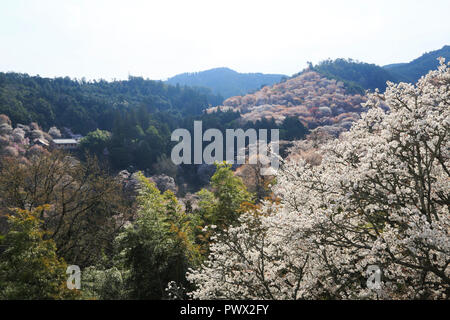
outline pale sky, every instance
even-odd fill
[[[399,62],[408,62],[425,52],[435,50],[450,42],[450,0],[391,0],[387,1],[343,0],[283,1],[217,0],[163,0],[159,1],[67,0],[0,0],[0,72],[12,71],[48,77],[63,76],[92,79],[125,79],[130,75],[154,79],[164,79],[179,73],[199,71],[217,67],[228,67],[240,72],[280,73],[290,75],[304,69],[308,60],[316,63],[327,58],[349,57],[362,61],[382,65]]]

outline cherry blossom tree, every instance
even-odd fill
[[[318,165],[312,166],[302,159],[285,163],[279,172],[276,185],[272,190],[280,197],[280,202],[266,203],[256,212],[242,215],[239,225],[217,234],[209,258],[201,268],[188,272],[188,279],[197,287],[191,294],[192,298],[268,299],[447,299],[450,292],[450,140],[450,65],[441,60],[440,67],[419,80],[416,85],[388,83],[387,92],[369,94],[365,105],[368,109],[349,131],[322,146],[322,162]],[[381,270],[381,282],[368,287],[368,271],[372,265]]]

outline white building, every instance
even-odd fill
[[[75,149],[77,148],[79,144],[79,140],[75,139],[54,139],[52,143],[53,147],[57,149],[62,149],[66,150]]]

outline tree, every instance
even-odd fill
[[[192,293],[193,298],[302,299],[346,299],[369,298],[410,299],[447,299],[450,288],[450,216],[449,211],[450,191],[450,68],[441,60],[441,67],[418,81],[417,85],[389,83],[385,94],[370,94],[366,106],[370,110],[346,133],[322,147],[323,160],[319,165],[311,166],[302,160],[284,164],[274,191],[281,199],[280,206],[267,203],[258,215],[243,214],[240,226],[230,228],[211,247],[211,256],[201,268],[188,274],[188,279],[198,287]],[[383,272],[377,291],[367,287],[368,269],[374,265]]]
[[[120,246],[123,250],[124,264],[130,271],[129,279],[130,297],[134,299],[161,299],[167,296],[165,289],[171,281],[182,284],[186,284],[185,275],[188,267],[194,266],[199,257],[197,246],[193,243],[193,239],[189,221],[187,215],[183,212],[174,195],[170,190],[161,194],[154,184],[141,174],[139,178],[140,184],[140,193],[137,199],[139,205],[138,214],[138,219],[123,232],[119,237]]]
[[[49,209],[49,206],[36,207],[33,211],[16,209],[16,214],[9,216],[10,231],[1,239],[0,244],[7,248],[0,256],[0,299],[63,299],[76,298],[78,294],[67,289],[66,283],[67,277],[66,272],[67,266],[63,259],[58,257],[56,253],[56,246],[53,240],[49,239],[45,239],[46,232],[42,230],[42,220],[38,219],[42,213]]]
[[[57,139],[62,137],[62,135],[59,129],[55,127],[51,127],[48,132],[48,133],[52,138]]]
[[[127,284],[129,274],[129,270],[123,268],[120,264],[117,266],[113,266],[109,268],[102,266],[96,267],[91,265],[83,270],[81,282],[82,282],[82,296],[87,299],[112,300],[127,299],[129,296],[129,291]]]
[[[89,133],[84,137],[80,141],[80,149],[87,151],[95,155],[100,157],[104,154],[104,150],[107,148],[111,138],[111,133],[107,131],[97,129],[97,130],[93,131]]]
[[[266,198],[271,196],[272,191],[271,191],[269,186],[274,183],[274,176],[266,175],[262,174],[262,170],[264,170],[264,166],[261,161],[261,156],[254,156],[257,160],[255,164],[250,164],[250,160],[236,169],[236,175],[242,178],[242,180],[245,184],[248,190],[254,194],[255,201],[258,203]]]
[[[217,225],[219,228],[226,227],[235,223],[239,217],[241,205],[245,202],[252,202],[252,195],[248,192],[246,187],[241,178],[235,175],[231,169],[231,164],[224,163],[216,163],[216,171],[211,178],[211,185],[212,191],[203,190],[199,193],[201,201],[200,202],[200,211],[204,210],[203,216],[209,224]]]
[[[304,137],[308,131],[304,126],[299,120],[298,117],[286,117],[283,121],[282,125],[281,126],[281,139],[286,140],[295,140],[304,138]]]
[[[100,166],[96,159],[88,157],[83,163],[60,151],[33,155],[26,163],[19,163],[13,158],[4,158],[0,163],[0,190],[1,194],[0,203],[2,208],[19,208],[25,210],[33,210],[38,207],[47,204],[51,205],[49,210],[40,212],[39,218],[43,220],[43,229],[49,233],[45,236],[54,240],[57,246],[57,254],[70,263],[84,267],[94,263],[100,258],[102,254],[110,252],[112,240],[117,236],[118,231],[133,213],[132,206],[125,198],[120,182],[108,175]]]
[[[244,205],[253,203],[253,197],[248,191],[240,176],[235,176],[231,169],[231,165],[224,162],[222,163],[216,163],[216,171],[212,177],[210,183],[212,191],[205,189],[200,190],[197,194],[199,197],[198,209],[194,211],[192,219],[193,228],[195,235],[196,243],[200,245],[200,251],[204,258],[209,254],[209,247],[211,242],[211,238],[216,232],[216,230],[222,230],[238,223],[240,214],[244,212]]]

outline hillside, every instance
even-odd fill
[[[91,82],[79,81],[68,78],[57,78],[53,79],[14,73],[0,73],[0,114],[6,114],[14,124],[23,123],[37,122],[44,128],[48,130],[50,126],[69,127],[74,131],[84,134],[98,128],[110,130],[113,126],[115,115],[120,112],[142,108],[151,113],[165,112],[175,117],[177,116],[201,114],[202,110],[208,106],[220,103],[222,99],[212,94],[206,89],[197,89],[171,86],[160,81],[146,80],[139,77],[131,77],[127,80],[108,82],[103,80]]]
[[[311,129],[321,126],[326,126],[331,133],[336,133],[350,127],[352,122],[357,120],[362,109],[360,104],[366,100],[362,95],[347,93],[342,82],[332,79],[328,79],[313,71],[308,71],[286,81],[271,86],[267,86],[254,93],[230,98],[224,101],[223,106],[207,109],[210,113],[219,109],[240,111],[242,122],[254,122],[264,118],[268,119],[272,118],[279,123],[287,117],[297,117],[307,128]]]
[[[210,88],[214,94],[219,94],[225,98],[238,95],[243,95],[251,91],[259,89],[264,85],[271,85],[278,82],[285,76],[280,74],[245,73],[239,73],[228,68],[216,68],[200,72],[180,74],[170,78],[166,82],[173,85],[177,84],[198,87],[203,87]]]
[[[313,70],[330,79],[335,79],[343,82],[348,93],[358,93],[363,94],[365,90],[369,90],[373,91],[377,88],[384,92],[387,81],[397,82],[398,78],[393,74],[381,67],[374,64],[371,64],[355,61],[351,59],[338,59],[334,60],[326,60],[314,66],[310,66],[310,70]]]
[[[438,50],[432,51],[424,54],[408,63],[404,63],[387,65],[382,68],[384,68],[401,81],[409,82],[414,83],[422,76],[432,69],[436,69],[439,64],[437,58],[442,57],[449,61],[450,59],[450,45],[446,45]]]
[[[361,62],[350,59],[343,59],[341,58],[333,60],[330,59],[323,61],[316,65],[309,64],[308,68],[292,77],[297,76],[306,71],[315,71],[329,79],[335,79],[343,82],[345,88],[348,93],[356,93],[363,94],[365,90],[369,90],[373,91],[377,88],[382,92],[386,89],[386,81],[415,83],[421,77],[438,66],[438,58],[443,57],[448,61],[450,58],[450,46],[445,46],[441,49],[424,54],[420,57],[408,63],[396,63],[383,66]]]

